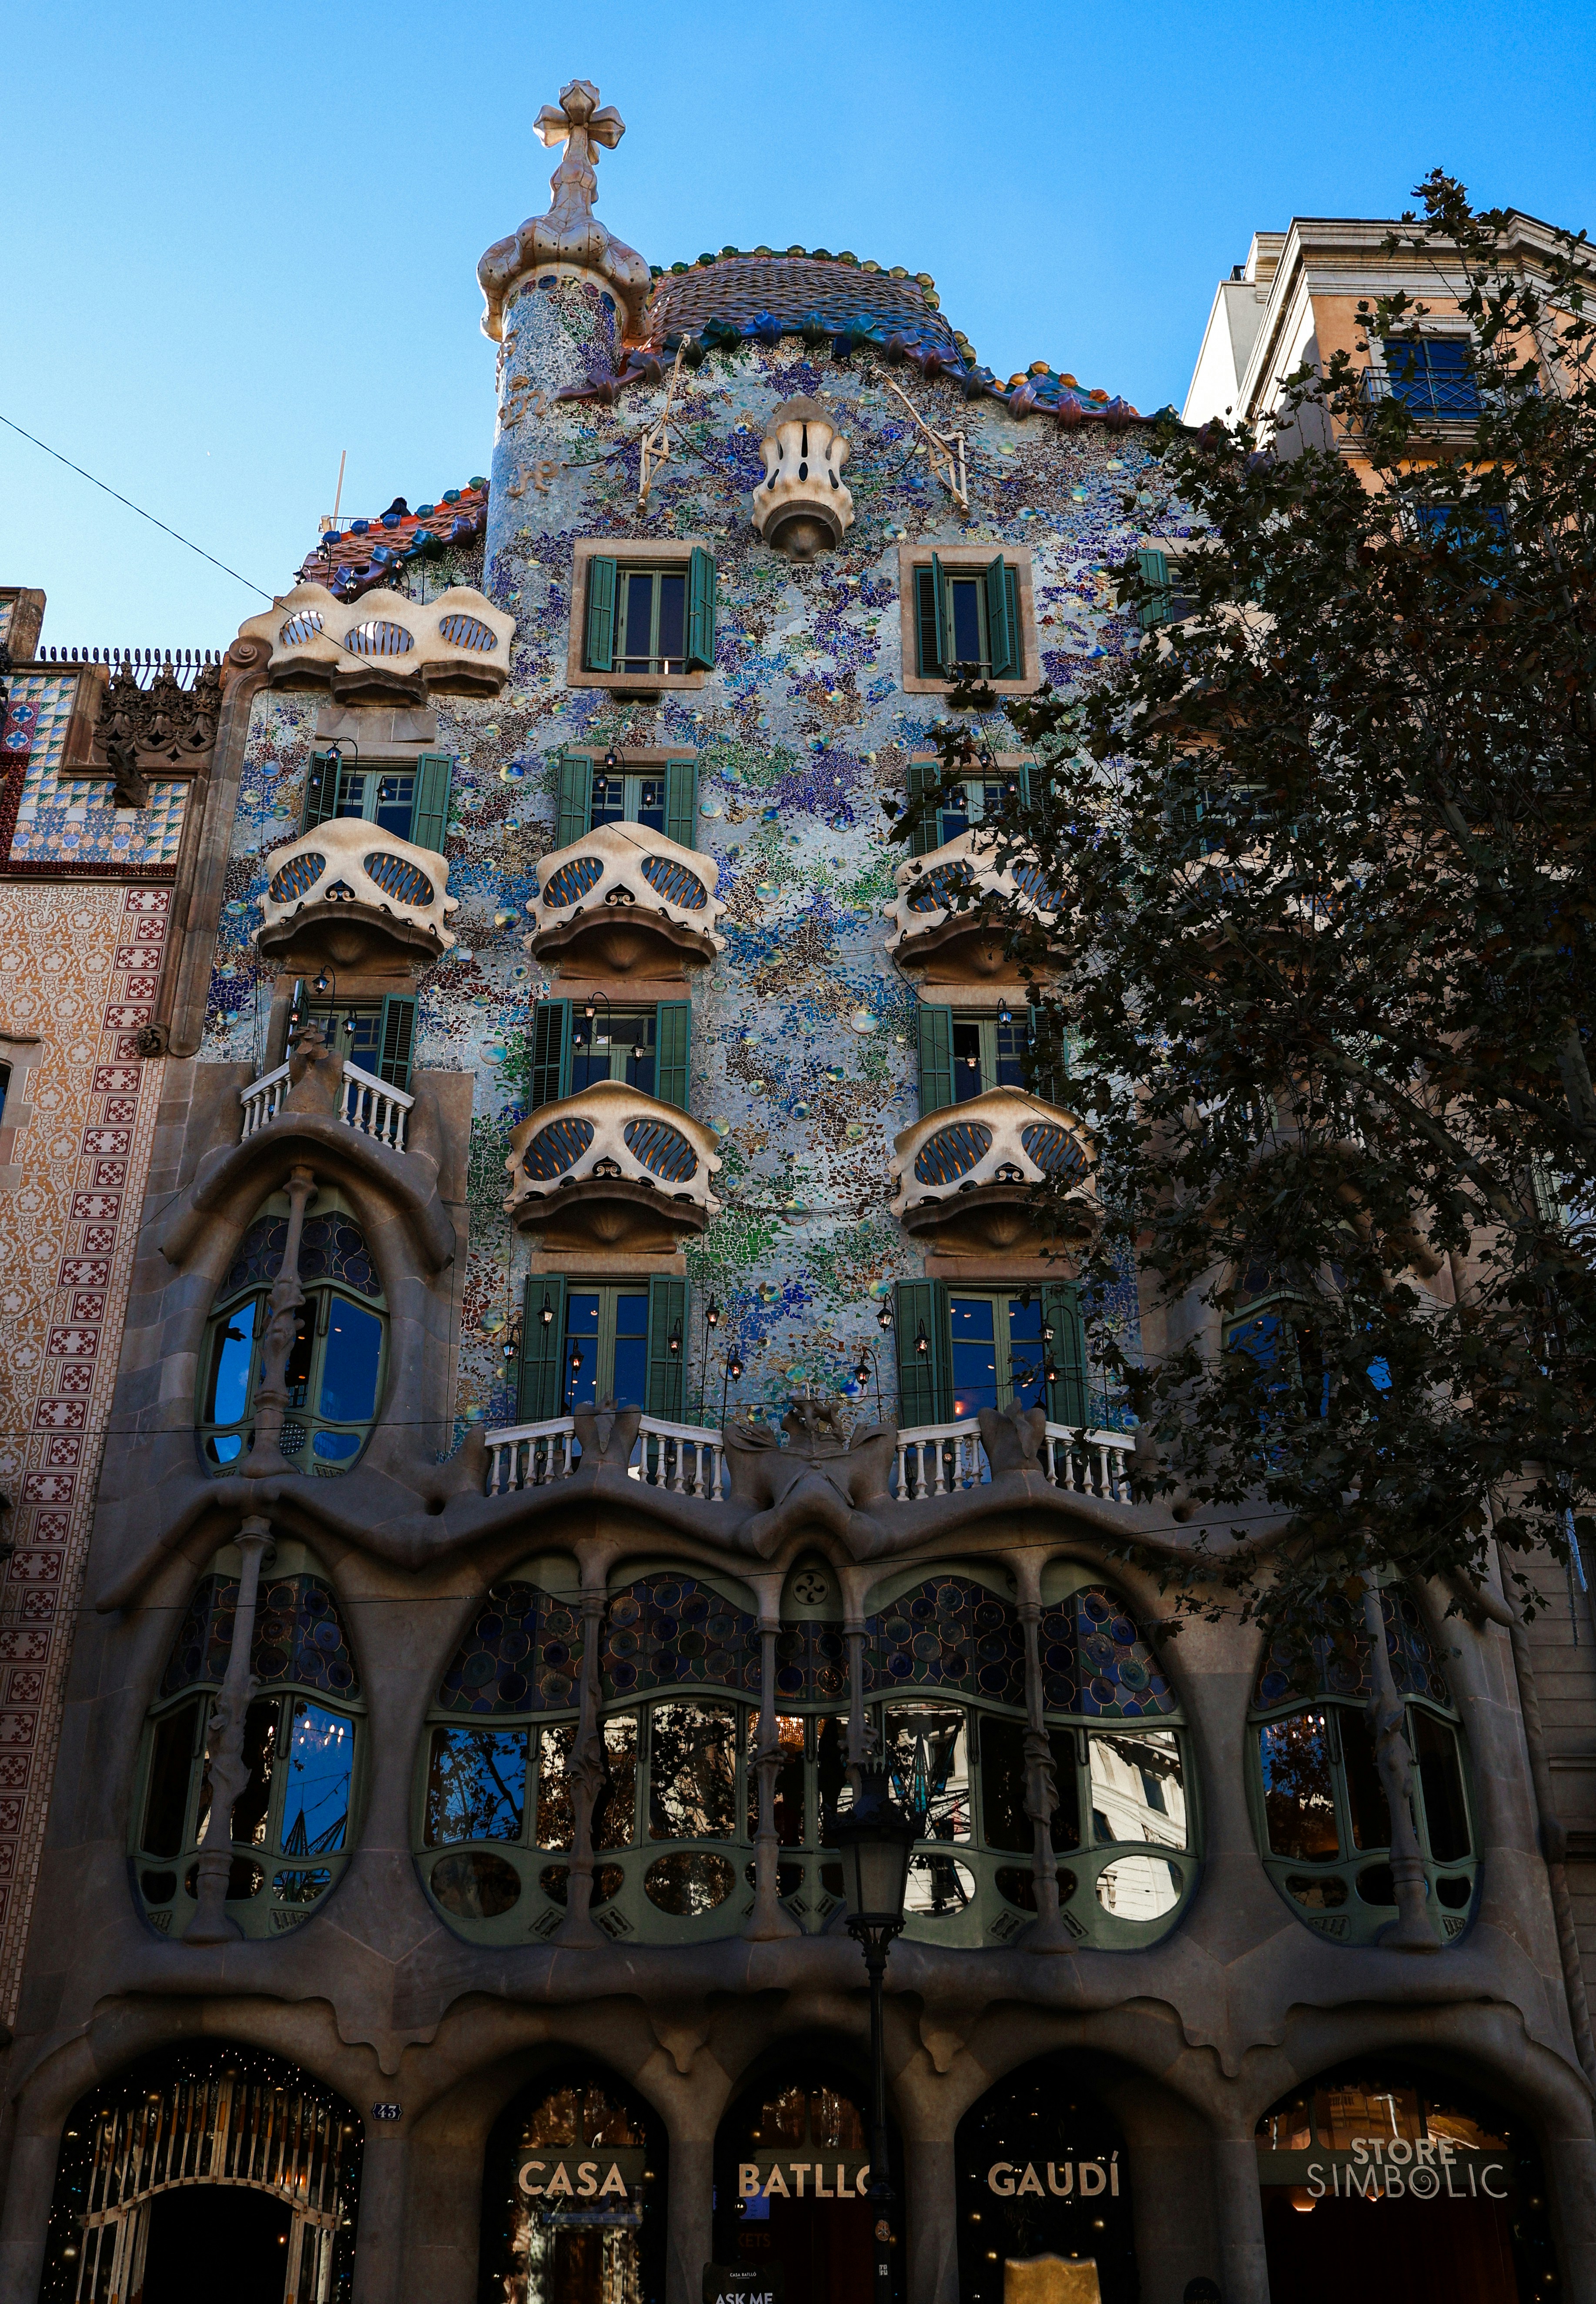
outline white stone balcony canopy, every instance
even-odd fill
[[[711,1191],[711,1178],[722,1166],[710,1130],[674,1107],[620,1081],[601,1081],[573,1096],[541,1106],[515,1128],[506,1165],[513,1186],[503,1205],[519,1229],[543,1232],[545,1247],[673,1252],[681,1234],[702,1233],[722,1206]]]
[[[538,894],[526,907],[535,924],[523,942],[531,956],[584,975],[651,978],[676,976],[684,966],[705,966],[725,946],[714,926],[725,908],[714,894],[719,868],[714,858],[632,822],[603,824],[579,840],[543,858],[538,868]]]
[[[301,582],[265,613],[243,623],[240,635],[258,639],[271,648],[267,676],[274,686],[328,688],[340,700],[353,701],[365,695],[421,701],[432,690],[491,696],[501,691],[509,675],[516,623],[472,587],[452,587],[425,604],[386,589],[372,589],[355,601],[340,601],[323,585]]]
[[[838,545],[855,517],[851,495],[839,476],[849,453],[849,442],[837,431],[834,414],[816,399],[802,395],[779,404],[768,419],[762,443],[767,477],[753,494],[754,524],[763,539],[790,558],[805,562]]]
[[[254,939],[262,956],[282,965],[332,961],[336,966],[351,967],[373,956],[399,953],[435,961],[458,941],[444,921],[459,904],[447,892],[449,867],[444,858],[359,817],[336,817],[317,826],[270,854],[268,884],[260,901],[264,920]]]
[[[1051,1227],[1085,1237],[1100,1220],[1091,1181],[1094,1155],[1086,1131],[1072,1114],[1023,1090],[1003,1086],[917,1121],[896,1136],[891,1213],[909,1233],[957,1254],[1009,1249],[1036,1236],[1037,1220],[1029,1204],[1034,1188],[1046,1178],[1062,1179],[1068,1190],[1051,1205]]]
[[[1049,925],[1055,916],[1056,900],[1038,860],[1016,856],[999,868],[994,835],[975,827],[933,851],[902,862],[896,871],[897,894],[882,911],[891,927],[887,950],[901,969],[916,971],[934,966],[939,981],[985,981],[1013,971],[1003,947],[1011,927],[1025,919]]]

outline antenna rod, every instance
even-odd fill
[[[339,514],[347,453],[347,449],[341,452],[340,467],[336,489],[334,512],[332,517],[334,525]]]

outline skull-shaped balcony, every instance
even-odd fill
[[[765,542],[792,560],[807,561],[838,546],[855,518],[851,495],[839,476],[849,453],[849,442],[837,431],[833,413],[815,399],[801,396],[781,403],[771,415],[761,444],[766,469],[765,479],[753,492],[754,526]]]
[[[725,907],[714,895],[719,869],[714,859],[633,822],[612,822],[541,860],[537,895],[526,906],[536,925],[524,942],[532,957],[586,977],[664,978],[711,962],[725,944],[714,924]]]
[[[279,967],[307,972],[323,964],[352,969],[385,959],[435,961],[457,942],[444,921],[459,902],[447,894],[448,865],[443,857],[358,817],[326,820],[271,854],[269,881],[261,900],[263,923],[255,935],[260,954]]]
[[[909,859],[897,868],[897,895],[882,910],[891,927],[887,949],[900,968],[911,971],[933,970],[939,982],[985,982],[1014,971],[1004,950],[1011,928],[1027,921],[1046,926],[1054,917],[1056,900],[1038,860],[1014,857],[1000,868],[992,835],[972,829],[924,856]]]
[[[676,1108],[620,1081],[600,1081],[578,1093],[540,1106],[513,1131],[507,1166],[513,1186],[503,1205],[519,1230],[540,1232],[547,1249],[623,1249],[638,1252],[674,1252],[683,1235],[702,1233],[721,1206],[711,1190],[711,1177],[722,1165],[710,1131]]]
[[[921,1119],[896,1136],[891,1211],[908,1232],[935,1250],[957,1255],[1009,1250],[1048,1236],[1085,1239],[1095,1229],[1100,1217],[1090,1179],[1094,1156],[1088,1138],[1071,1114],[1018,1088],[1001,1086]],[[1036,1206],[1035,1189],[1049,1179],[1064,1187],[1051,1195],[1044,1216]]]

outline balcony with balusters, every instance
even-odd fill
[[[1034,1198],[1038,1187],[1051,1180],[1064,1188],[1049,1198],[1046,1220],[1049,1234],[1085,1238],[1100,1221],[1090,1178],[1094,1157],[1087,1136],[1071,1114],[1020,1088],[1000,1087],[916,1121],[896,1136],[891,1210],[908,1233],[937,1252],[979,1254],[1010,1249],[1036,1239],[1042,1220]]]
[[[722,1165],[711,1131],[680,1110],[621,1081],[605,1080],[536,1109],[513,1131],[506,1165],[512,1185],[503,1206],[519,1229],[541,1233],[545,1249],[624,1249],[635,1253],[674,1252],[684,1234],[701,1234],[722,1205],[711,1190],[711,1179]]]
[[[329,962],[342,969],[393,961],[435,961],[457,943],[445,923],[459,903],[448,892],[449,864],[443,856],[359,817],[334,817],[314,827],[270,854],[270,877],[260,901],[263,920],[255,939],[261,956],[281,968],[307,973]]]
[[[725,945],[714,925],[725,909],[714,894],[719,868],[714,859],[635,822],[605,823],[540,860],[537,893],[526,907],[535,924],[525,946],[534,960],[586,977],[664,978],[711,963]]]
[[[891,928],[887,949],[900,968],[910,972],[933,971],[939,982],[986,982],[1014,971],[1005,954],[1010,928],[1027,921],[1048,923],[1054,916],[1058,902],[1037,860],[1016,857],[999,866],[992,835],[977,827],[964,833],[929,853],[906,860],[896,868],[897,894],[882,911]]]
[[[415,1103],[414,1096],[385,1082],[347,1058],[343,1063],[334,1115],[356,1132],[401,1153],[408,1150],[410,1117]],[[287,1061],[238,1091],[243,1116],[240,1141],[244,1142],[277,1118],[284,1109],[291,1085],[291,1064]]]

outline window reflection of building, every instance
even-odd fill
[[[618,2082],[585,2074],[564,2074],[533,2085],[502,2114],[489,2140],[484,2191],[482,2292],[511,2304],[647,2304],[663,2291],[664,2137],[645,2104]]]
[[[303,1920],[322,1902],[345,1865],[350,1845],[360,1687],[334,1596],[302,1546],[280,1542],[273,1569],[262,1580],[250,1660],[257,1684],[245,1719],[242,1757],[249,1776],[232,1809],[228,1910],[248,1935],[277,1933]],[[214,1696],[227,1672],[239,1584],[237,1554],[224,1553],[194,1595],[179,1631],[146,1732],[134,1851],[139,1893],[150,1919],[164,1933],[181,1936],[196,1905],[196,1859],[210,1816],[209,1757]]]

